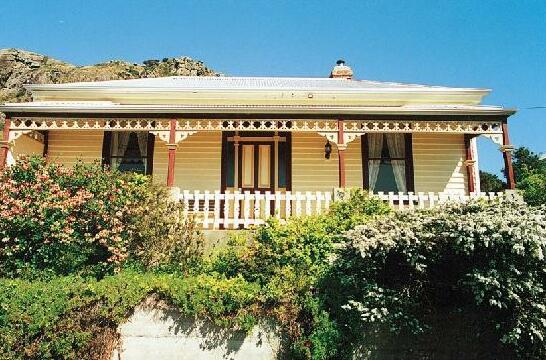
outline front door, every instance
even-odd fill
[[[258,191],[262,193],[269,191],[273,192],[275,189],[275,168],[274,143],[261,141],[259,142],[240,142],[240,153],[238,167],[239,171],[238,178],[238,187],[242,192],[249,191],[253,192]]]

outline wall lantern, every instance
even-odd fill
[[[329,141],[328,139],[324,147],[325,149],[325,153],[324,155],[326,159],[330,159],[331,151],[332,153],[332,147]]]

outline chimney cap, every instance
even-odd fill
[[[348,79],[352,79],[353,75],[353,71],[350,67],[346,65],[345,61],[342,59],[336,60],[336,64],[332,70],[330,74],[330,78]]]

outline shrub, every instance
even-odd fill
[[[239,277],[229,279],[204,275],[186,277],[149,273],[144,274],[124,270],[115,275],[107,276],[100,280],[72,275],[43,281],[36,281],[0,279],[0,359],[106,359],[110,357],[117,338],[116,331],[118,325],[129,315],[133,308],[153,292],[179,308],[183,314],[208,319],[221,326],[227,325],[247,330],[255,324],[251,305],[257,302],[259,287]]]
[[[521,203],[471,202],[467,204],[451,204],[433,210],[397,212],[388,217],[359,226],[347,233],[347,242],[329,276],[322,285],[322,293],[335,320],[343,331],[341,348],[350,349],[363,344],[366,351],[396,347],[399,352],[395,357],[466,357],[502,357],[543,358],[546,354],[544,338],[546,334],[546,277],[544,257],[546,250],[546,217],[544,208],[533,208]]]
[[[321,215],[291,218],[284,223],[272,218],[263,226],[257,228],[249,239],[242,236],[231,239],[227,247],[216,252],[208,265],[208,271],[221,274],[228,277],[241,276],[248,281],[259,284],[262,288],[262,295],[265,306],[284,326],[293,340],[294,358],[327,358],[334,355],[337,330],[322,306],[321,301],[314,296],[318,283],[330,266],[335,248],[339,243],[343,232],[376,216],[390,212],[390,208],[375,198],[370,198],[361,190],[352,190],[346,196],[345,200],[333,203],[329,211]]]
[[[46,163],[42,157],[23,158],[3,173],[0,178],[0,273],[6,276],[25,276],[44,271],[54,274],[82,273],[101,275],[119,269],[127,260],[130,255],[150,266],[165,260],[175,260],[180,262],[193,242],[188,239],[194,232],[190,229],[183,231],[189,223],[179,216],[177,205],[169,205],[168,197],[165,190],[151,183],[149,178],[141,175],[120,173],[116,171],[103,170],[99,164],[89,164],[77,163],[72,169],[53,163]],[[142,248],[154,246],[162,239],[166,240],[160,249],[165,253],[159,257],[152,252],[144,254]]]
[[[183,211],[183,204],[171,200],[169,190],[164,186],[147,181],[146,186],[138,189],[139,193],[135,195],[139,200],[138,206],[133,208],[125,226],[133,230],[128,245],[129,258],[143,265],[146,269],[157,268],[186,272],[197,269],[202,259],[204,240],[193,218],[185,217]]]

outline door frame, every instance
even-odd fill
[[[274,141],[243,141],[240,145],[240,147],[247,145],[253,145],[253,189],[242,187],[243,175],[243,156],[238,156],[238,181],[237,188],[243,191],[249,191],[254,192],[258,191],[263,192],[267,191],[274,192],[275,190],[275,170],[277,163],[276,159],[277,155],[275,152],[275,145]],[[270,145],[270,162],[269,166],[270,178],[270,187],[267,189],[259,189],[259,169],[260,165],[259,150],[260,145]],[[241,149],[239,151],[239,155],[243,155]]]
[[[276,170],[279,162],[278,160],[279,152],[274,145],[274,132],[239,132],[238,136],[240,136],[243,140],[239,143],[269,144],[269,143],[273,144],[272,149],[272,170],[271,174],[272,178],[272,192],[279,190],[275,186],[278,179],[274,179],[278,175]],[[227,162],[229,148],[228,147],[229,142],[228,138],[236,136],[235,131],[222,131],[221,158],[221,186],[220,190],[223,194],[227,188],[227,177],[229,164]],[[286,191],[291,191],[292,187],[292,138],[290,132],[278,132],[277,135],[284,138],[287,145],[285,154],[286,170]],[[238,172],[237,177],[239,182],[241,178],[240,174],[241,170],[240,162],[242,158],[239,156]],[[253,139],[244,140],[244,138],[271,138],[271,142],[267,139],[257,141]],[[254,160],[256,165],[257,158],[256,155]],[[238,184],[234,184],[237,189],[239,188]]]

